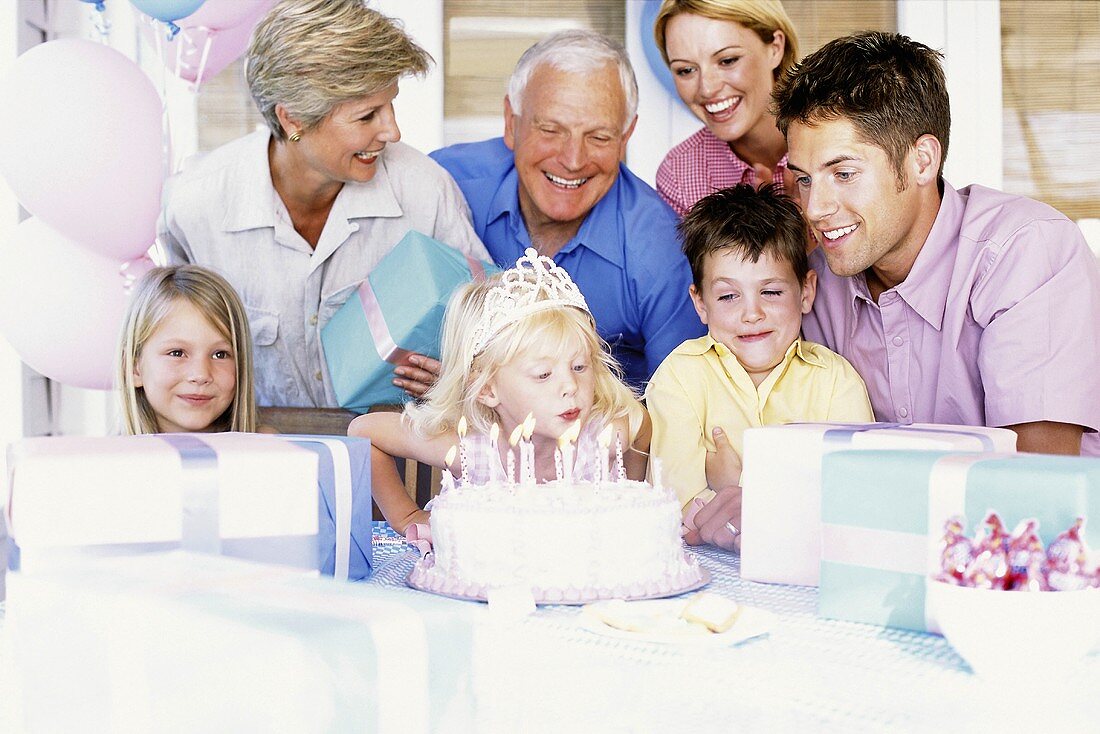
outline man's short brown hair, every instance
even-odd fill
[[[900,188],[905,187],[904,162],[909,150],[922,135],[931,134],[938,139],[942,147],[939,176],[947,155],[950,127],[950,106],[942,64],[942,54],[903,35],[880,32],[866,32],[833,40],[806,58],[778,80],[773,91],[773,108],[779,129],[786,135],[792,122],[811,125],[824,121],[843,118],[850,121],[864,142],[883,149],[893,164]]]

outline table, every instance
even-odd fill
[[[500,725],[522,724],[529,732],[540,721],[535,712],[544,711],[545,730],[662,731],[796,730],[809,731],[928,731],[947,727],[960,731],[985,732],[1004,725],[1012,732],[1031,722],[1035,731],[1047,731],[1059,726],[1092,729],[1100,719],[1100,652],[1094,651],[1081,666],[1070,690],[1056,685],[1050,695],[1042,695],[1043,681],[1028,682],[1022,674],[1019,688],[1010,692],[976,677],[943,637],[928,634],[816,617],[817,588],[742,581],[737,555],[709,547],[692,550],[713,576],[707,590],[777,613],[780,622],[770,635],[727,648],[670,646],[603,637],[578,626],[579,607],[543,606],[502,640],[526,651],[509,669],[496,671],[495,684],[513,686],[522,702],[500,713]],[[375,549],[378,568],[370,583],[401,587],[417,556],[388,527],[378,524]],[[522,694],[539,691],[537,704]]]
[[[777,613],[779,622],[770,634],[732,647],[669,646],[600,636],[578,625],[579,607],[546,606],[522,620],[479,625],[480,650],[470,662],[472,684],[477,703],[476,725],[462,724],[457,730],[501,731],[700,732],[740,730],[861,731],[929,731],[947,728],[974,732],[1007,731],[1091,730],[1100,718],[1100,654],[1094,651],[1076,671],[1069,684],[1027,679],[1025,671],[1012,691],[975,677],[943,638],[926,634],[817,618],[815,588],[754,583],[739,579],[739,557],[714,548],[693,550],[713,576],[707,590]],[[398,589],[407,594],[421,594],[403,583],[417,556],[387,525],[374,524],[375,575],[366,583]],[[448,601],[456,605],[474,605],[489,612],[477,602]]]

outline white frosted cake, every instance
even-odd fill
[[[531,589],[536,601],[569,603],[609,598],[655,597],[677,593],[700,585],[705,578],[695,558],[684,551],[680,535],[680,509],[673,491],[630,480],[579,483],[559,481],[527,486],[504,483],[460,486],[442,493],[433,501],[430,520],[433,552],[419,560],[408,581],[417,588],[449,595],[484,598],[491,588],[519,586]]]

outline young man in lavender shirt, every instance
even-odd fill
[[[789,168],[794,172],[804,215],[819,245],[810,259],[819,276],[817,301],[802,325],[806,339],[824,344],[847,358],[866,381],[877,420],[1001,426],[1017,431],[1020,451],[1100,455],[1100,268],[1075,223],[1045,204],[975,185],[957,190],[941,178],[950,125],[950,111],[940,54],[901,35],[866,33],[831,41],[780,80],[774,93],[778,124],[789,142]]]

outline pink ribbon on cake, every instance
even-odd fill
[[[387,324],[380,304],[368,277],[358,287],[358,293],[368,328],[374,342],[376,351],[382,360],[398,366],[410,366],[409,357],[413,352],[397,345]],[[480,282],[487,278],[483,265],[476,259],[465,256],[473,281]]]
[[[405,533],[406,542],[415,547],[419,552],[421,557],[426,556],[432,549],[432,542],[430,525],[423,523],[416,523],[408,526]]]

